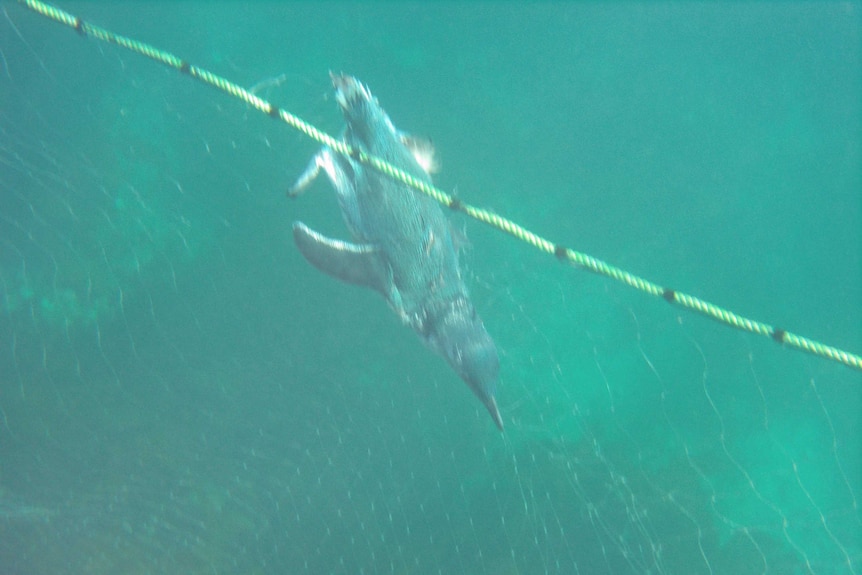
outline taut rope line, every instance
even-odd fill
[[[186,74],[225,93],[290,126],[338,153],[366,164],[432,198],[439,203],[515,237],[548,254],[554,255],[561,261],[573,264],[598,274],[623,283],[643,292],[704,315],[735,328],[772,339],[778,343],[862,370],[862,360],[860,356],[740,315],[693,296],[663,287],[588,255],[550,241],[495,213],[468,204],[428,183],[421,181],[383,160],[367,154],[336,139],[287,111],[276,106],[236,84],[155,47],[117,34],[84,21],[77,17],[39,0],[17,0],[21,4],[41,15],[75,30],[82,35],[117,45]]]

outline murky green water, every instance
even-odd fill
[[[470,240],[461,257],[474,300],[502,354],[499,400],[507,431],[501,436],[462,382],[371,293],[340,284],[308,267],[291,242],[290,223],[298,218],[329,234],[347,238],[332,192],[323,180],[298,201],[287,201],[284,193],[317,147],[303,136],[205,86],[111,46],[99,45],[6,2],[0,25],[0,573],[104,573],[851,573],[861,571],[860,373],[729,329],[558,262],[462,216],[452,222]],[[355,74],[370,86],[399,128],[434,139],[442,167],[434,182],[470,202],[497,211],[550,238],[721,306],[857,352],[862,351],[862,171],[860,159],[860,13],[859,4],[434,4],[187,3],[63,4],[92,22],[160,46],[250,88],[335,135],[343,126],[328,84],[329,70]]]

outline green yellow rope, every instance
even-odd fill
[[[546,253],[554,255],[560,260],[623,283],[652,296],[656,296],[740,330],[767,337],[787,346],[862,370],[862,357],[739,315],[693,296],[665,288],[590,256],[549,241],[508,219],[489,211],[468,204],[374,156],[370,156],[323,132],[294,115],[253,94],[240,86],[152,46],[113,33],[39,0],[17,0],[29,9],[54,21],[74,29],[82,35],[117,45],[193,77],[287,124],[314,140],[338,153],[351,157],[429,196],[439,203],[515,237]]]

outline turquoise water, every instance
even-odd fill
[[[464,384],[399,322],[377,295],[337,283],[308,266],[291,243],[290,222],[299,218],[326,233],[346,237],[334,196],[323,180],[294,202],[284,192],[318,147],[303,136],[203,85],[111,46],[99,45],[6,1],[0,28],[0,573],[495,573],[789,573],[862,572],[862,434],[862,378],[858,372],[738,332],[575,269],[460,215],[452,222],[469,240],[461,258],[474,300],[501,352],[500,405],[507,431],[501,435]],[[115,6],[87,3],[62,6],[104,27],[158,45],[249,88],[333,134],[343,126],[327,80],[329,70],[353,73],[368,84],[399,128],[434,140],[442,167],[434,182],[564,244],[722,306],[858,353],[862,351],[862,132],[859,4],[478,4],[337,4],[145,3]]]

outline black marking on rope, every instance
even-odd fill
[[[555,245],[554,253],[557,258],[561,260],[568,260],[568,248],[560,244]]]
[[[360,162],[362,162],[361,150],[357,147],[350,147],[348,153],[350,158]]]
[[[189,62],[184,60],[182,60],[179,69],[181,73],[186,74],[190,74],[191,70],[191,66]]]
[[[280,109],[276,106],[271,103],[270,103],[268,108],[267,113],[270,117],[277,119],[280,119]]]
[[[76,17],[74,23],[74,28],[79,34],[83,36],[86,35],[86,32],[83,20],[79,17]]]
[[[676,295],[674,290],[666,287],[663,291],[662,296],[664,299],[670,303],[676,303]]]
[[[462,211],[463,207],[461,200],[455,197],[451,197],[448,206],[451,210],[456,211]]]
[[[771,336],[776,342],[783,344],[786,340],[786,336],[787,334],[785,330],[778,328],[773,328]]]

